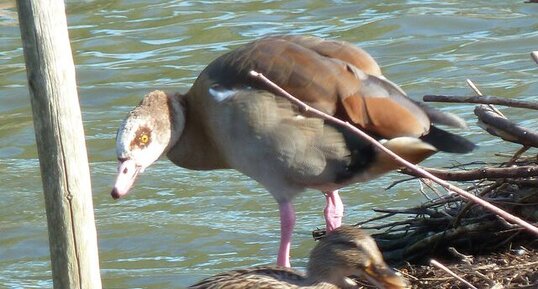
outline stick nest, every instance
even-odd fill
[[[376,240],[387,262],[398,269],[409,281],[414,289],[431,288],[471,288],[443,270],[428,263],[432,259],[437,259],[457,275],[478,288],[538,288],[538,238],[521,227],[510,224],[500,217],[481,207],[454,194],[442,195],[430,181],[420,179],[429,191],[421,190],[429,200],[421,205],[413,208],[397,210],[388,210],[376,209],[383,215],[357,224],[363,228],[381,231],[372,235]],[[538,224],[538,178],[534,176],[520,178],[514,177],[493,180],[479,179],[468,190],[508,212],[534,224]],[[521,149],[514,157],[499,166],[516,170],[521,167],[538,167],[538,155],[530,156],[519,156]],[[433,192],[437,195],[434,199],[427,196]],[[477,170],[483,172],[488,167]],[[363,288],[372,288],[365,284]]]
[[[376,229],[384,229],[382,233],[374,234],[380,248],[384,253],[387,262],[394,264],[400,264],[404,262],[421,263],[430,257],[437,256],[443,257],[449,255],[448,248],[452,247],[466,254],[478,255],[496,251],[517,242],[527,241],[531,244],[538,245],[536,237],[528,233],[522,228],[508,223],[500,217],[456,195],[447,195],[427,202],[415,208],[400,210],[376,210],[384,213],[383,216],[359,224],[365,228]],[[538,222],[538,183],[528,178],[519,180],[515,179],[497,181],[475,186],[478,195],[508,212],[530,222]],[[379,225],[367,225],[372,222],[390,217],[397,217],[401,220]],[[402,221],[402,215],[407,217]]]

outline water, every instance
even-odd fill
[[[486,94],[535,100],[538,91],[537,66],[529,57],[529,51],[538,50],[538,5],[514,1],[400,1],[388,3],[372,1],[251,1],[68,1],[67,10],[91,168],[102,274],[104,288],[182,288],[206,276],[228,269],[274,263],[279,236],[277,207],[270,196],[252,180],[232,171],[194,172],[181,169],[162,159],[146,171],[129,197],[115,202],[109,196],[116,169],[114,138],[119,122],[144,94],[154,89],[185,91],[207,63],[229,49],[264,35],[282,33],[310,34],[353,42],[368,50],[380,63],[386,75],[417,99],[425,94],[471,94],[464,81],[472,78]],[[14,1],[1,1],[0,6],[0,191],[0,288],[52,288],[44,206],[23,57]],[[346,206],[346,220],[351,223],[373,216],[372,208],[390,208],[410,206],[424,200],[414,183],[406,183],[388,191],[383,189],[402,176],[391,174],[382,179],[346,188],[343,195]],[[437,155],[425,164],[435,166],[444,166],[472,160],[495,161],[494,152],[513,152],[518,146],[502,143],[484,133],[476,125],[471,105],[435,105],[467,118],[471,128],[461,133],[482,146],[471,156]],[[294,266],[304,267],[307,255],[313,244],[310,235],[312,229],[323,225],[322,210],[324,201],[319,192],[308,191],[295,201],[298,216],[292,253]],[[536,114],[525,110],[503,109],[507,115],[529,127],[537,127]]]

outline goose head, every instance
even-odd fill
[[[118,161],[118,175],[114,186],[111,195],[115,200],[127,194],[134,183],[136,177],[165,153],[176,143],[183,130],[185,121],[184,113],[184,109],[179,100],[179,95],[169,94],[162,91],[153,91],[145,96],[138,106],[133,109],[122,122],[117,133],[116,142],[116,150]]]
[[[384,261],[382,255],[373,239],[363,231],[357,228],[349,226],[342,226],[327,234],[312,251],[308,265],[308,278],[331,283],[344,288],[349,287],[352,282],[347,276],[357,276],[367,280],[378,288],[385,289],[403,289],[410,288],[406,280],[394,272]]]

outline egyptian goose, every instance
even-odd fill
[[[295,213],[291,201],[306,188],[320,189],[326,196],[325,218],[327,231],[340,227],[343,213],[343,205],[337,190],[343,186],[375,178],[400,166],[369,143],[343,128],[301,112],[286,99],[274,93],[264,84],[249,75],[250,70],[256,70],[307,104],[350,123],[372,135],[386,146],[408,160],[417,163],[439,150],[448,152],[463,153],[471,151],[475,145],[463,138],[435,127],[432,123],[464,127],[463,121],[454,115],[438,111],[408,98],[398,86],[384,78],[379,67],[372,57],[363,50],[349,43],[304,36],[273,36],[254,41],[217,58],[204,69],[186,94],[169,93],[154,91],[145,96],[139,105],[130,112],[119,128],[117,139],[118,174],[111,196],[116,199],[126,195],[138,175],[164,154],[175,164],[184,168],[196,170],[235,169],[257,181],[269,191],[279,204],[281,235],[277,264],[290,267],[289,256],[292,233],[295,222]]]
[[[311,252],[306,274],[285,267],[273,266],[263,266],[221,273],[203,280],[188,288],[197,289],[222,289],[277,288],[285,289],[298,288],[323,288],[327,289],[346,288],[355,288],[359,287],[347,276],[355,276],[367,280],[378,288],[385,289],[400,289],[409,288],[406,280],[390,269],[384,261],[382,255],[373,239],[363,231],[354,227],[344,225],[332,231],[319,241]]]

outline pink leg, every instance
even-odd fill
[[[290,201],[279,203],[280,218],[281,226],[281,235],[280,246],[278,255],[277,260],[277,265],[281,266],[290,267],[290,257],[291,239],[295,222],[295,214],[293,206]]]
[[[329,232],[341,226],[344,209],[343,204],[339,196],[338,189],[330,192],[325,192],[326,200],[326,206],[324,212],[326,223],[326,231]]]

